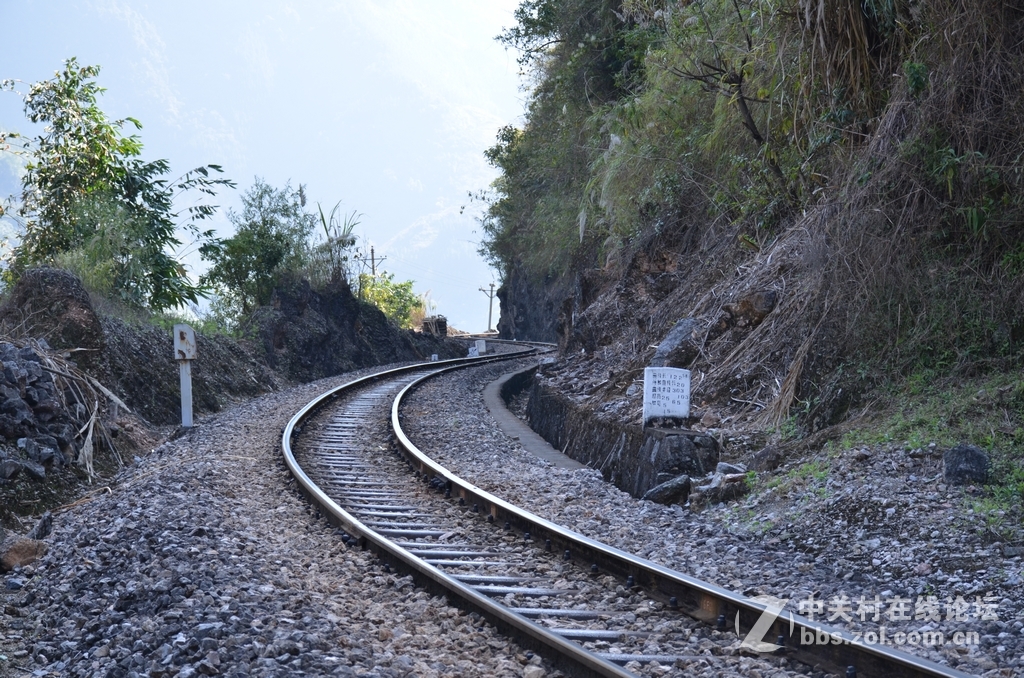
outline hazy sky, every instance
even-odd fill
[[[418,294],[429,290],[438,310],[460,329],[483,331],[487,322],[487,298],[479,290],[497,278],[477,254],[479,205],[467,204],[467,193],[486,187],[496,175],[482,157],[500,126],[520,120],[522,101],[515,57],[492,39],[511,22],[518,0],[362,0],[283,2],[279,0],[146,2],[139,0],[0,0],[0,15],[5,26],[0,76],[30,82],[51,78],[67,57],[103,67],[97,82],[107,90],[99,105],[112,118],[131,116],[143,122],[144,159],[168,158],[174,177],[200,164],[219,163],[240,188],[217,197],[222,208],[240,208],[240,194],[258,175],[274,186],[306,184],[310,203],[319,202],[327,209],[342,199],[344,209],[365,214],[356,231],[386,259],[381,266],[401,280],[413,279]],[[0,93],[0,126],[32,135],[18,96]],[[17,192],[18,183],[9,158],[0,157],[0,196]],[[216,224],[222,235],[231,235],[231,225],[222,214]]]

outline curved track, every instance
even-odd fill
[[[568,675],[631,676],[620,665],[632,662],[670,664],[687,652],[686,640],[699,622],[749,636],[745,649],[780,654],[848,676],[966,676],[960,672],[892,649],[856,643],[850,633],[790,615],[779,616],[769,603],[750,599],[597,542],[519,509],[452,474],[419,450],[402,430],[399,412],[402,397],[424,380],[453,369],[529,355],[533,349],[487,357],[430,363],[380,372],[329,391],[308,404],[287,424],[282,441],[286,464],[303,490],[330,520],[345,531],[347,543],[374,550],[387,565],[414,574],[419,584],[485,616],[525,647],[535,650]],[[393,437],[394,445],[367,445],[369,430],[380,440]],[[823,644],[800,642],[807,637],[828,639]]]

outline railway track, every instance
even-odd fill
[[[285,462],[306,495],[330,521],[342,529],[349,545],[374,550],[388,569],[411,573],[420,585],[478,613],[568,675],[633,676],[626,667],[667,667],[694,655],[695,639],[718,639],[735,632],[734,651],[762,658],[774,671],[795,660],[841,676],[962,676],[966,674],[890,648],[861,644],[847,631],[782,613],[769,602],[751,599],[623,552],[518,509],[442,468],[416,447],[402,429],[399,414],[401,398],[425,380],[448,371],[532,353],[528,349],[492,357],[446,361],[390,370],[354,381],[320,395],[295,415],[282,434]]]

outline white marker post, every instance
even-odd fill
[[[477,349],[479,355],[484,355],[486,352],[486,340],[481,339],[476,341],[476,345]]]
[[[173,330],[174,353],[180,367],[180,381],[182,408],[182,425],[185,429],[193,426],[192,404],[191,361],[197,359],[197,349],[195,333],[191,327],[185,324],[175,324]]]
[[[475,345],[469,347],[468,352],[468,357],[473,358],[479,357],[479,349]]]
[[[646,367],[644,373],[643,426],[652,418],[672,417],[685,418],[689,416],[690,393],[690,370],[666,367]]]

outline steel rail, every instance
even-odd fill
[[[486,341],[510,345],[523,345],[542,346],[546,348],[557,348],[557,344],[552,342],[544,342],[528,340],[517,340],[501,339],[492,335],[480,334],[464,334],[462,335],[454,335],[449,338],[456,339],[472,339],[470,340],[483,339]]]
[[[412,381],[395,397],[392,408],[392,426],[398,443],[411,463],[422,475],[441,477],[453,497],[479,506],[481,513],[489,513],[495,522],[506,521],[521,532],[529,532],[533,540],[550,540],[552,547],[565,552],[574,560],[595,565],[602,571],[626,580],[630,577],[651,596],[700,621],[735,630],[737,634],[748,633],[757,625],[761,637],[751,639],[751,643],[780,641],[778,651],[809,665],[820,665],[842,675],[885,678],[895,675],[917,678],[968,678],[969,674],[890,647],[864,643],[847,630],[814,621],[789,613],[772,616],[779,611],[763,603],[615,548],[558,525],[517,507],[458,477],[419,450],[401,428],[400,409],[402,398],[428,379],[456,368],[448,368]],[[814,643],[802,643],[804,638],[814,638]]]
[[[375,552],[385,562],[415,576],[419,584],[430,591],[458,598],[462,607],[475,610],[523,645],[540,653],[568,675],[633,676],[626,671],[503,606],[449,576],[373,530],[339,506],[305,474],[291,450],[291,440],[306,418],[346,393],[379,380],[421,370],[430,371],[404,387],[392,403],[391,422],[400,450],[414,469],[428,479],[441,477],[452,498],[476,505],[496,521],[503,520],[539,541],[550,541],[550,548],[567,551],[573,560],[597,566],[602,571],[633,582],[651,596],[700,621],[741,633],[751,631],[756,624],[761,637],[752,640],[780,640],[782,647],[778,653],[843,674],[864,677],[899,675],[926,678],[966,678],[968,674],[892,648],[861,643],[848,631],[788,614],[772,617],[773,610],[765,604],[638,557],[569,530],[512,505],[451,473],[420,451],[400,427],[401,399],[428,379],[467,366],[522,357],[535,353],[533,349],[508,354],[425,363],[387,370],[354,380],[320,395],[299,411],[284,429],[281,442],[286,464],[306,496],[318,506],[331,522],[356,538],[352,542]],[[808,636],[816,640],[812,645],[799,642]]]
[[[282,434],[282,447],[286,465],[305,495],[318,506],[330,522],[356,538],[358,545],[375,553],[391,566],[415,575],[420,585],[434,592],[458,599],[461,607],[476,611],[505,633],[519,641],[521,645],[546,657],[558,668],[569,676],[603,676],[609,678],[634,678],[634,674],[585,650],[579,645],[556,634],[503,606],[426,562],[367,526],[340,506],[310,479],[298,463],[291,448],[291,438],[301,430],[300,425],[306,418],[344,393],[381,379],[431,367],[440,363],[428,363],[393,369],[358,379],[326,392],[309,403],[290,420]],[[533,349],[486,358],[460,359],[439,362],[446,365],[427,374],[437,374],[474,364],[524,357],[535,352]]]

